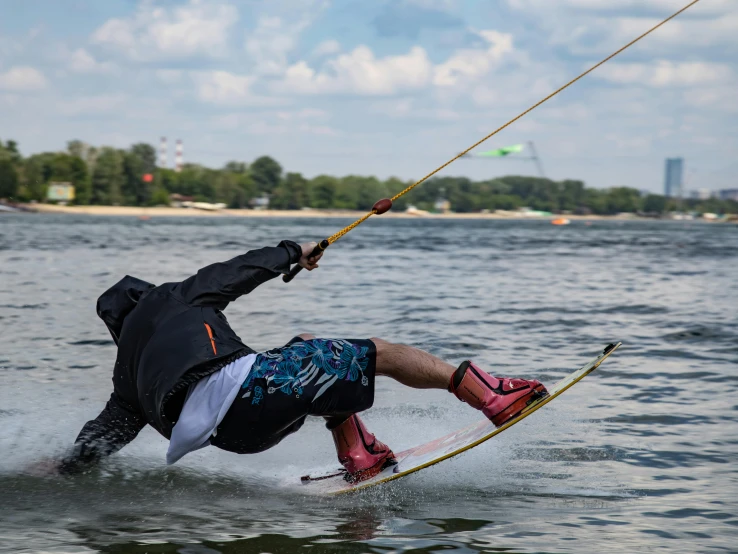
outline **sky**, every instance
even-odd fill
[[[264,154],[276,158],[284,168],[310,177],[320,174],[421,178],[684,5],[689,0],[268,0],[0,0],[0,140],[16,139],[23,154],[64,150],[69,139],[123,148],[140,141],[157,146],[162,136],[168,137],[170,167],[176,139],[183,140],[184,160],[218,168],[231,159],[249,162]],[[684,14],[480,146],[476,152],[532,140],[549,179],[582,179],[591,187],[629,186],[653,192],[662,192],[665,157],[685,157],[685,190],[738,187],[738,1],[702,0]],[[441,174],[483,179],[509,174],[537,175],[537,167],[528,160],[461,158]]]

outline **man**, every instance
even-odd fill
[[[269,280],[289,272],[292,263],[312,271],[323,254],[310,258],[314,245],[283,241],[278,246],[249,251],[228,261],[207,266],[185,280],[156,286],[127,275],[98,299],[97,310],[119,348],[113,374],[113,391],[102,413],[83,427],[70,454],[57,465],[60,472],[69,475],[83,470],[131,442],[147,423],[170,441],[166,462],[172,464],[189,452],[210,445],[235,453],[256,453],[272,447],[301,427],[308,415],[323,416],[332,434],[340,463],[344,466],[346,479],[355,483],[369,478],[395,462],[393,451],[368,431],[357,414],[373,405],[375,375],[386,375],[409,387],[445,389],[481,412],[498,427],[519,413],[531,400],[548,394],[540,382],[490,376],[468,360],[456,368],[419,349],[378,339],[319,339],[307,333],[294,338],[284,347],[258,353],[247,347],[231,328],[222,312],[229,304]]]

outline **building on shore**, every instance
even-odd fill
[[[75,197],[75,187],[69,182],[50,182],[47,189],[47,194],[46,196],[48,201],[57,202],[62,205],[65,205],[69,202],[73,201]]]
[[[682,193],[684,163],[683,158],[669,158],[666,160],[665,175],[665,184],[664,195],[667,197],[681,197]]]
[[[718,192],[717,196],[722,200],[732,200],[738,202],[738,188],[733,189],[723,189]]]
[[[694,200],[706,200],[710,198],[714,194],[708,189],[700,189],[698,190],[694,190],[690,192],[690,198]]]

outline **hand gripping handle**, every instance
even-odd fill
[[[298,273],[303,270],[303,267],[297,264],[290,270],[289,274],[283,276],[283,282],[288,283],[293,280]],[[319,243],[318,244],[309,255],[308,258],[316,256],[325,250],[330,244],[325,238],[324,240]]]

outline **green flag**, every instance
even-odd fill
[[[516,144],[518,145],[514,145],[494,150],[483,152],[476,154],[476,156],[485,157],[503,157],[513,153],[517,153],[523,151],[524,145],[520,144]]]

